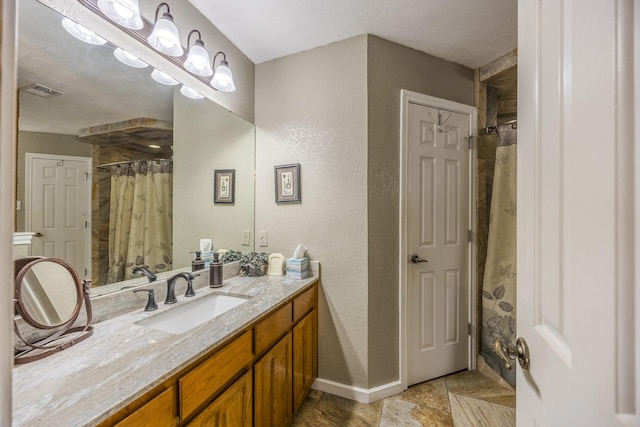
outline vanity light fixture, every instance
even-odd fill
[[[184,68],[195,75],[208,77],[213,75],[213,71],[210,65],[210,58],[208,53],[204,46],[204,43],[201,39],[201,33],[197,30],[193,30],[189,33],[187,42],[188,56],[184,63]],[[193,33],[197,33],[198,37],[193,46],[190,45],[190,39]]]
[[[232,73],[226,60],[226,56],[224,52],[217,52],[214,57],[213,61],[214,69],[214,73],[213,77],[211,81],[211,85],[216,89],[222,92],[234,92],[236,89],[233,79]],[[223,58],[219,66],[215,66],[216,59],[221,54]]]
[[[185,85],[183,85],[180,90],[181,94],[189,98],[194,99],[201,99],[205,96],[201,94],[195,90]]]
[[[179,82],[167,74],[155,68],[151,74],[151,77],[157,82],[164,85],[174,86],[179,84]]]
[[[187,55],[184,55],[184,49],[180,43],[179,32],[171,14],[169,5],[165,2],[159,3],[155,12],[155,20],[153,24],[141,16],[142,28],[137,29],[127,26],[111,16],[110,7],[119,17],[137,16],[139,11],[139,0],[78,0],[82,5],[103,18],[120,26],[122,30],[134,39],[141,42],[147,41],[152,48],[164,55],[164,59],[188,71],[198,80],[205,84],[209,84],[216,90],[227,93],[234,92],[236,88],[231,71],[224,52],[217,52],[214,56],[211,65],[209,61],[210,55],[204,47],[200,31],[192,30],[189,34],[187,41]],[[181,83],[165,73],[155,69],[151,76],[160,84],[175,85]],[[181,92],[186,96],[193,95],[192,91],[198,94],[195,98],[203,95],[186,86]],[[120,60],[126,56],[124,51],[118,51],[113,53]],[[196,32],[197,38],[191,45],[191,36]],[[222,55],[221,61],[216,65],[218,55]],[[166,10],[160,15],[160,11],[166,6]],[[141,68],[143,61],[138,60]],[[128,65],[135,66],[127,62],[121,61]]]
[[[138,30],[143,28],[143,23],[139,8],[138,0],[98,0],[97,4],[100,10],[111,20],[117,24],[130,29]]]
[[[103,45],[107,43],[107,41],[93,32],[81,25],[66,17],[62,21],[63,26],[67,32],[77,39],[89,44],[98,45]]]
[[[168,4],[164,2],[161,2],[156,9],[154,26],[151,34],[147,39],[148,43],[155,49],[160,52],[170,56],[178,57],[182,56],[184,52],[179,39],[179,33],[172,16],[170,13],[170,9]],[[167,11],[158,19],[159,12],[162,6],[166,6]]]
[[[128,66],[136,68],[145,68],[149,65],[135,56],[122,49],[118,47],[114,51],[114,56],[122,63]]]

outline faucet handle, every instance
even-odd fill
[[[185,297],[192,297],[196,295],[196,294],[193,287],[192,279],[190,279],[188,280],[187,289],[185,293]]]
[[[152,289],[137,289],[133,290],[134,293],[141,292],[148,292],[148,300],[146,305],[144,309],[144,311],[153,311],[158,309],[158,307],[155,300],[155,291]]]

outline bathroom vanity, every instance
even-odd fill
[[[278,426],[288,424],[308,393],[317,373],[317,314],[318,276],[303,280],[288,279],[281,276],[257,277],[235,277],[225,281],[222,289],[200,288],[194,298],[182,297],[184,282],[178,285],[178,304],[189,304],[212,293],[249,297],[246,302],[184,333],[175,334],[136,324],[146,318],[160,315],[173,308],[160,302],[158,311],[144,313],[142,308],[96,324],[93,337],[71,348],[39,361],[14,368],[14,425],[27,426],[52,424],[74,426],[94,425],[107,426],[192,426],[235,425]]]

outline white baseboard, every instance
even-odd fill
[[[377,401],[403,392],[406,388],[402,385],[401,381],[396,381],[370,389],[366,389],[319,378],[317,378],[312,385],[312,389],[335,395],[360,402],[365,403],[372,403]]]

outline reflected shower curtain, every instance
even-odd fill
[[[153,273],[172,270],[172,160],[139,160],[111,167],[111,188],[109,230],[109,257],[108,282],[111,283],[135,277],[131,272],[136,267],[148,267]]]
[[[482,287],[482,352],[486,362],[508,382],[515,387],[515,370],[507,370],[492,349],[497,339],[505,345],[515,345],[516,335],[516,229],[517,225],[516,184],[517,131],[510,125],[498,126],[498,134],[490,212],[486,262]]]

